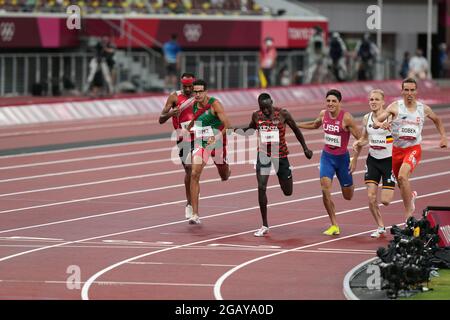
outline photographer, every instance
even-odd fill
[[[115,74],[113,69],[115,62],[113,57],[114,55],[114,47],[107,37],[105,37],[100,41],[99,41],[95,47],[95,56],[91,60],[89,66],[89,73],[87,81],[87,87],[91,94],[95,96],[100,92],[101,95],[106,84],[106,90],[107,94],[113,94],[114,90],[112,74]]]

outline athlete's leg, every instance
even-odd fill
[[[332,225],[337,225],[336,217],[335,212],[335,206],[332,200],[331,196],[332,180],[328,177],[322,177],[320,180],[322,190],[323,202],[324,205],[328,214]]]
[[[397,178],[398,186],[399,186],[405,210],[405,220],[412,216],[413,212],[412,201],[412,193],[411,186],[409,181],[411,173],[411,166],[407,163],[403,163],[400,168],[399,173]]]
[[[379,227],[384,227],[384,225],[378,204],[377,198],[378,186],[377,184],[371,183],[367,183],[367,187],[369,203],[369,209],[372,215],[378,226]]]
[[[228,180],[231,174],[231,171],[228,164],[226,163],[224,164],[216,164],[217,169],[222,181],[224,181]]]
[[[269,227],[268,223],[267,214],[267,205],[268,201],[266,192],[268,180],[269,178],[269,174],[261,174],[261,170],[257,168],[256,174],[257,178],[258,186],[258,199],[263,226],[268,227]]]
[[[192,205],[191,200],[190,185],[192,169],[192,165],[183,164],[184,169],[185,171],[185,175],[184,180],[186,197],[187,201],[187,205]]]
[[[202,156],[198,154],[193,155],[190,183],[190,188],[191,202],[193,210],[192,217],[194,218],[198,217],[199,207],[199,196],[200,188],[199,184],[200,178],[202,171],[206,164],[203,160]]]
[[[277,169],[277,173],[279,184],[284,194],[284,195],[288,196],[292,195],[293,191],[293,181],[291,169],[288,158],[286,156],[285,158],[277,159],[274,160],[278,161],[278,167],[274,165]]]

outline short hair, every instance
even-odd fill
[[[193,86],[199,85],[203,86],[205,91],[207,90],[207,84],[205,80],[201,79],[197,79],[193,82]]]
[[[342,96],[341,92],[336,89],[332,89],[327,92],[325,97],[328,97],[329,95],[333,95],[337,98],[339,102],[342,100]]]
[[[403,80],[402,83],[402,91],[404,88],[404,84],[407,83],[414,83],[416,87],[417,90],[417,83],[415,79],[413,78],[407,78]]]
[[[369,92],[369,96],[374,93],[377,93],[381,95],[384,100],[385,95],[384,97],[384,91],[380,89],[374,89]]]
[[[258,103],[260,103],[264,100],[271,99],[271,96],[267,93],[261,93],[258,97]]]
[[[186,77],[187,78],[195,78],[195,75],[192,73],[190,73],[186,72],[182,74],[180,78],[181,78],[181,79]]]

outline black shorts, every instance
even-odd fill
[[[266,154],[262,152],[258,152],[256,167],[257,173],[261,175],[270,175],[271,167],[273,163],[275,171],[278,177],[283,180],[287,180],[292,178],[292,174],[290,165],[289,161],[287,157],[282,158],[278,158],[270,157]]]
[[[366,163],[365,182],[366,184],[371,183],[378,185],[382,178],[383,188],[388,189],[395,189],[395,179],[392,172],[392,157],[381,159],[377,159],[368,154]]]
[[[189,157],[187,156],[191,155],[194,148],[194,141],[184,141],[182,140],[177,142],[177,144],[179,151],[179,156],[183,165],[183,166],[187,164],[192,164],[192,157],[187,158]]]

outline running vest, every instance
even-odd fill
[[[176,107],[180,109],[180,113],[178,117],[172,117],[172,123],[175,130],[183,128],[187,129],[186,128],[192,119],[194,114],[192,109],[192,105],[194,102],[194,97],[186,97],[181,90],[176,91],[177,96],[177,100]]]
[[[392,125],[392,135],[394,139],[394,146],[402,148],[405,148],[420,144],[422,138],[421,134],[423,126],[424,120],[424,105],[420,102],[416,102],[416,110],[412,112],[408,111],[403,100],[397,100],[398,109],[398,113],[397,117],[393,120]]]
[[[342,125],[343,119],[345,112],[344,110],[341,110],[336,119],[332,119],[328,111],[325,111],[322,124],[324,133],[325,145],[323,150],[330,154],[337,155],[341,155],[347,153],[347,148],[350,136],[350,131],[345,131]]]
[[[260,151],[265,153],[269,156],[284,158],[289,154],[285,137],[286,128],[280,116],[281,108],[273,107],[273,115],[272,119],[267,119],[261,110],[257,112],[257,126],[259,141],[258,148],[258,152]]]
[[[369,144],[369,154],[373,157],[377,159],[382,159],[387,158],[392,156],[392,148],[393,138],[390,131],[381,128],[373,129],[373,117],[374,115],[372,111],[368,115],[367,121],[366,130],[368,134]]]
[[[194,127],[192,128],[194,131],[195,139],[197,142],[201,140],[201,144],[204,149],[207,145],[208,139],[209,137],[217,135],[219,131],[223,129],[223,124],[217,116],[212,113],[211,107],[216,99],[211,96],[207,103],[203,108],[208,109],[202,113],[196,118]],[[201,109],[196,101],[193,106],[193,110],[194,114],[201,111],[202,107]],[[218,140],[215,144],[215,147],[219,147],[221,144]]]

